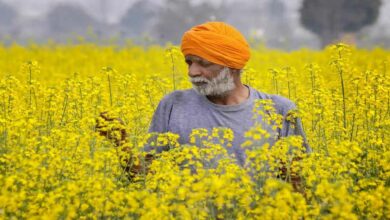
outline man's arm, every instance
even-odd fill
[[[310,153],[311,149],[308,144],[306,138],[305,132],[304,132],[301,120],[295,113],[296,108],[294,104],[294,108],[287,112],[287,113],[284,117],[283,122],[283,126],[281,132],[282,132],[281,136],[285,137],[293,135],[302,137],[302,146],[306,153]],[[285,164],[282,164],[281,175],[282,178],[286,179],[288,178],[292,185],[295,191],[299,192],[304,194],[304,190],[302,184],[302,180],[297,170],[292,170],[294,169],[289,170],[286,168]],[[291,163],[290,168],[295,168],[294,163],[299,163],[302,158],[298,156],[294,156]]]
[[[171,95],[167,95],[160,101],[152,118],[152,119],[148,132],[157,134],[161,133],[165,133],[169,132],[169,123],[171,115],[173,108],[173,96]],[[147,152],[154,150],[157,152],[155,153],[160,153],[165,150],[168,150],[166,146],[152,146],[148,144],[144,147],[144,151]]]
[[[302,137],[303,143],[302,143],[304,148],[305,148],[306,153],[310,153],[313,151],[312,150],[308,144],[305,132],[304,131],[301,119],[294,113],[295,109],[291,110],[287,113],[283,122],[282,136],[286,136],[285,137],[293,135],[300,136]]]
[[[271,97],[278,113],[283,116],[282,125],[280,129],[278,130],[279,134],[279,138],[291,136],[292,135],[301,136],[303,141],[302,146],[304,149],[305,153],[309,153],[312,151],[307,141],[306,137],[301,120],[297,114],[297,108],[294,102],[284,97],[276,95],[272,95]],[[279,177],[290,182],[296,191],[304,193],[302,186],[302,181],[298,170],[288,170],[286,164],[281,163],[281,173]],[[298,156],[293,156],[292,163],[289,167],[296,167],[292,164],[300,163],[299,162],[302,158]]]

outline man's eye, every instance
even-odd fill
[[[184,61],[188,64],[186,65],[190,65],[189,66],[193,63],[191,62],[193,61],[189,60]]]
[[[211,65],[211,63],[203,61],[202,60],[199,64],[204,67],[207,67]]]

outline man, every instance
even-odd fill
[[[242,70],[250,57],[249,45],[239,31],[224,22],[208,22],[192,28],[183,35],[181,49],[188,67],[188,73],[193,89],[175,91],[163,98],[156,109],[149,131],[159,133],[172,132],[180,135],[179,142],[183,144],[189,143],[189,136],[193,129],[204,128],[210,130],[217,127],[231,128],[234,133],[232,147],[227,149],[230,154],[234,154],[239,164],[243,166],[246,158],[244,149],[241,145],[244,141],[244,133],[250,129],[256,123],[262,123],[262,128],[272,135],[266,140],[271,146],[278,138],[293,135],[301,135],[305,142],[305,137],[300,120],[296,119],[292,121],[287,120],[289,111],[295,109],[294,103],[284,97],[262,93],[242,83],[240,78]],[[256,100],[271,100],[277,113],[283,117],[282,128],[275,131],[269,124],[265,124],[261,116],[253,117],[253,110]],[[137,174],[142,166],[133,166],[130,171]],[[151,154],[145,159],[149,162],[154,158]],[[305,144],[307,153],[311,151],[307,144]],[[146,151],[151,151],[152,147],[146,147]],[[158,152],[164,148],[158,148]],[[103,114],[102,118],[107,119]]]
[[[175,91],[162,99],[153,117],[149,132],[156,132],[160,133],[169,132],[175,133],[180,135],[179,143],[184,144],[189,142],[189,136],[192,130],[198,128],[205,128],[210,130],[216,127],[223,127],[232,129],[234,133],[233,148],[227,148],[229,153],[234,154],[239,164],[244,166],[245,160],[245,149],[240,146],[244,141],[244,133],[250,129],[256,122],[261,122],[263,128],[272,135],[267,141],[272,145],[278,137],[283,137],[291,135],[301,135],[305,141],[305,137],[300,120],[290,121],[286,120],[289,111],[295,108],[294,102],[280,96],[264,94],[242,83],[240,78],[242,70],[250,57],[250,52],[248,44],[240,32],[233,27],[222,22],[208,22],[192,28],[183,35],[181,49],[188,67],[188,75],[194,89]],[[275,132],[269,124],[265,124],[261,117],[253,118],[253,110],[256,100],[268,100],[273,102],[276,112],[283,116],[283,127]],[[307,153],[311,149],[305,144]]]

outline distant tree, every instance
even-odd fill
[[[287,13],[288,13],[285,4],[282,0],[268,0],[265,5],[265,9],[264,13],[265,21],[264,28],[267,35],[266,42],[268,46],[273,47],[284,47],[288,40],[291,36],[292,30],[291,24],[288,18]]]
[[[89,27],[95,27],[99,24],[82,9],[74,5],[66,4],[60,4],[51,10],[47,16],[49,24],[49,28],[51,33],[59,35],[67,34],[71,34],[73,33],[82,35],[82,34],[86,33]]]
[[[155,28],[154,27],[155,34],[159,40],[163,42],[168,41],[172,42],[176,44],[180,43],[183,33],[187,30],[193,26],[207,21],[214,20],[221,20],[223,15],[223,9],[214,6],[206,2],[196,5],[192,5],[190,1],[186,0],[167,0],[165,5],[160,11],[157,18],[157,22]]]
[[[125,33],[133,37],[139,36],[145,32],[149,26],[152,21],[154,16],[155,16],[155,13],[150,6],[150,2],[146,0],[139,0],[130,8],[127,11],[121,20],[120,24]]]
[[[356,32],[365,26],[373,24],[377,20],[381,3],[381,0],[304,0],[300,12],[301,14],[300,19],[303,26],[314,33],[319,36],[322,46],[325,46],[340,38],[342,34],[347,32],[352,33]]]

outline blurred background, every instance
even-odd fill
[[[320,49],[330,43],[339,42],[345,42],[365,48],[381,47],[390,48],[390,0],[206,0],[77,0],[0,0],[0,41],[7,46],[15,42],[22,44],[54,42],[66,43],[91,42],[99,44],[107,44],[111,43],[122,44],[132,43],[147,46],[153,44],[165,45],[168,41],[179,45],[183,33],[192,26],[207,21],[224,21],[230,23],[241,31],[252,45],[263,45],[267,47],[286,50],[293,50],[305,47],[315,49]]]

